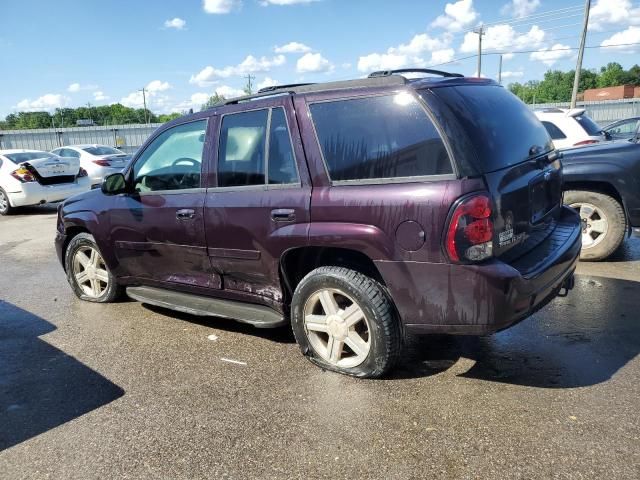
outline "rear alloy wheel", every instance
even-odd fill
[[[0,215],[9,215],[13,212],[14,208],[11,205],[8,196],[4,190],[0,188]]]
[[[565,203],[578,212],[582,223],[582,241],[581,260],[603,260],[612,254],[623,242],[627,227],[626,217],[623,209],[616,199],[602,193],[585,191],[566,191],[564,198]]]
[[[100,303],[107,303],[115,300],[122,294],[122,288],[118,286],[114,276],[109,271],[92,235],[85,233],[80,233],[69,242],[65,256],[65,267],[68,280],[77,296],[83,300]]]
[[[293,296],[291,310],[294,335],[303,353],[314,363],[324,369],[359,377],[377,378],[383,375],[392,368],[399,356],[402,340],[399,321],[395,309],[384,288],[375,280],[361,273],[343,267],[320,267],[309,273],[298,285]]]

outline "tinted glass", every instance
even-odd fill
[[[297,170],[290,135],[285,116],[284,108],[277,108],[272,110],[269,141],[268,170],[268,174],[269,184],[283,184],[296,183],[298,180]]]
[[[136,190],[141,192],[152,191],[189,189],[200,187],[201,168],[205,134],[207,123],[205,119],[204,120],[176,126],[161,133],[144,151],[134,165],[134,183]]]
[[[461,86],[434,88],[433,92],[443,102],[441,115],[448,117],[452,115],[469,139],[475,152],[468,152],[469,158],[478,163],[475,167],[482,172],[490,172],[522,162],[535,155],[544,153],[553,149],[553,144],[547,131],[531,110],[519,99],[503,87],[495,85],[465,85]]]
[[[582,127],[586,131],[588,135],[593,136],[598,136],[601,132],[601,128],[591,119],[585,115],[574,117]]]
[[[114,148],[106,146],[93,146],[91,147],[87,147],[83,148],[84,151],[89,153],[93,155],[109,155],[124,154],[123,152]]]
[[[545,128],[553,140],[554,139],[565,139],[566,137],[562,131],[554,124],[550,122],[546,121],[542,121],[542,123]]]
[[[394,95],[362,98],[320,103],[309,105],[328,171],[333,181],[348,180],[392,178],[433,175],[452,173],[452,168],[443,142],[430,119],[417,101],[406,92]]]
[[[218,186],[222,187],[254,185],[260,185],[265,183],[265,150],[268,110],[259,110],[223,116],[222,127],[221,126],[218,160]]]
[[[53,154],[46,152],[21,152],[17,153],[4,154],[10,161],[17,164],[31,160],[49,158],[53,158],[54,156]]]
[[[61,149],[59,155],[63,157],[72,158],[78,158],[80,157],[80,153],[75,151],[75,150],[64,148],[65,149]]]

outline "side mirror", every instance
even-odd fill
[[[106,176],[101,186],[102,192],[107,195],[114,195],[124,193],[128,190],[128,186],[125,177],[122,173],[116,173]]]

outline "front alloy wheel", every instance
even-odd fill
[[[73,260],[73,274],[79,288],[81,288],[88,297],[96,299],[102,296],[108,289],[110,281],[106,266],[102,257],[96,249],[90,246],[82,246],[76,250]]]

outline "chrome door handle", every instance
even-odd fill
[[[294,209],[275,209],[271,211],[272,220],[279,222],[287,222],[295,220],[295,213]]]
[[[181,209],[176,211],[176,218],[180,220],[191,219],[195,217],[195,210],[191,209]]]

